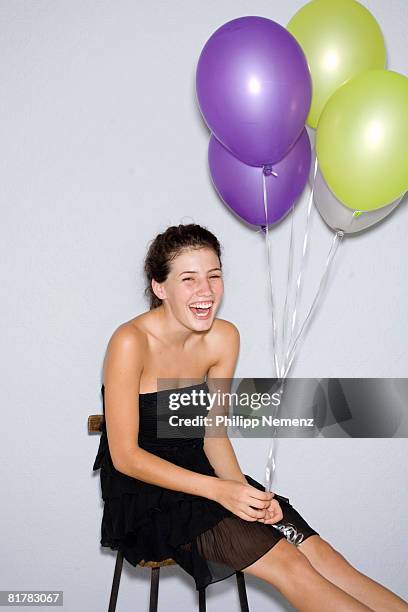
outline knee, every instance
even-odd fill
[[[252,565],[243,570],[269,582],[279,590],[285,589],[288,584],[297,585],[301,586],[306,580],[306,584],[312,578],[311,574],[315,572],[314,568],[306,557],[292,544],[283,539],[267,553]]]
[[[307,557],[300,552],[293,544],[288,544],[288,546],[282,549],[279,561],[280,568],[287,579],[289,575],[294,578],[298,578],[313,571],[313,568]]]
[[[344,557],[328,542],[319,536],[314,537],[310,537],[299,545],[298,548],[303,555],[315,566],[323,565],[340,560],[345,561]]]

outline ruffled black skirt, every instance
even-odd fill
[[[101,528],[101,545],[116,550],[120,550],[127,561],[135,566],[141,561],[157,561],[172,558],[194,579],[197,590],[224,579],[254,563],[283,538],[297,545],[311,535],[318,534],[292,506],[288,498],[275,494],[283,513],[282,521],[273,525],[267,525],[258,521],[247,521],[234,514],[220,504],[207,498],[160,487],[128,476],[117,471],[112,463],[104,431],[93,469],[101,469],[101,482],[104,507]],[[193,471],[212,476],[216,475],[204,451],[202,437],[193,440],[177,441],[177,445],[167,447],[143,444],[143,448],[177,465]],[[265,487],[249,475],[244,474],[249,484],[263,491]]]

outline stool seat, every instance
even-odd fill
[[[164,566],[177,565],[176,561],[170,558],[160,561],[147,561],[143,560],[139,561],[138,565],[142,567],[146,567],[155,568]]]

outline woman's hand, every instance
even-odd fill
[[[261,522],[268,524],[273,524],[282,520],[283,514],[280,505],[278,501],[273,498],[269,503],[269,505],[265,511],[265,516],[258,519]]]
[[[270,507],[274,493],[270,492],[261,491],[251,485],[232,480],[226,480],[220,479],[217,483],[217,491],[213,499],[236,515],[245,520],[250,521],[255,521],[267,518],[265,514],[266,509]]]

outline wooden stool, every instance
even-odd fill
[[[151,567],[151,573],[150,598],[149,607],[149,612],[158,612],[158,598],[160,567],[177,564],[173,559],[167,559],[158,562],[154,561],[140,561],[139,565],[143,567]],[[123,554],[118,550],[116,561],[110,599],[108,612],[115,612],[122,569],[123,561]],[[241,612],[249,612],[249,609],[243,572],[237,570],[236,575]],[[206,595],[205,588],[198,590],[199,598],[199,612],[206,612]]]
[[[176,561],[170,558],[160,561],[149,561],[141,560],[138,565],[145,567],[151,568],[150,597],[149,612],[158,612],[158,597],[160,568],[164,566],[177,565]],[[116,560],[109,604],[108,612],[115,612],[123,563],[123,553],[118,549]],[[240,571],[235,572],[237,583],[241,612],[249,612],[244,573]],[[98,414],[88,416],[88,433],[100,433],[104,418],[103,414]],[[204,587],[198,591],[199,597],[199,612],[206,612],[206,593]]]

